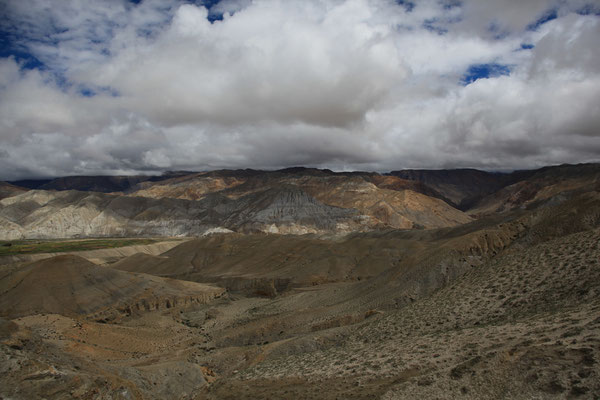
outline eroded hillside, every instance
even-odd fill
[[[600,396],[600,196],[593,167],[590,173],[570,172],[563,167],[521,181],[538,189],[530,200],[477,213],[478,219],[432,229],[394,229],[378,220],[366,230],[340,235],[300,235],[230,232],[187,240],[159,254],[122,252],[118,261],[100,265],[72,254],[0,267],[0,396],[10,398],[250,399],[297,398],[332,399],[339,398],[374,399],[451,398],[491,399],[570,398],[594,399]],[[78,192],[28,192],[28,207],[16,208],[15,196],[4,200],[2,212],[9,210],[14,221],[22,221],[63,195],[79,205],[99,204],[135,222],[151,215],[173,215],[209,205],[211,218],[223,218],[233,230],[243,226],[259,232],[256,220],[327,226],[344,218],[369,220],[357,205],[353,211],[327,203],[350,201],[368,206],[371,194],[396,199],[408,192],[427,196],[425,213],[442,198],[429,196],[400,180],[336,175],[315,171],[267,188],[249,171],[241,182],[195,200],[162,198],[156,199]],[[510,184],[488,198],[502,199]],[[169,212],[157,207],[170,203]]]

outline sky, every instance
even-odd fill
[[[600,160],[600,1],[570,0],[224,0],[220,1],[142,0],[1,0],[0,5],[0,180],[73,175],[124,174],[153,174],[168,170],[205,170],[225,168],[276,168],[304,166],[346,170],[388,171],[406,168],[476,168],[490,170],[510,170]]]

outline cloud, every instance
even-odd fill
[[[157,40],[137,45],[133,43],[107,62],[90,71],[88,78],[98,85],[115,87],[130,101],[130,105],[151,116],[158,123],[168,125],[197,123],[203,121],[230,125],[266,121],[294,123],[299,122],[325,126],[343,126],[361,120],[366,112],[385,99],[390,87],[399,84],[406,74],[393,39],[394,32],[391,26],[370,20],[378,10],[369,8],[366,2],[354,1],[326,10],[311,2],[289,3],[261,2],[214,24],[209,24],[207,9],[185,4],[176,11],[170,26]]]
[[[231,167],[272,168],[305,165],[344,169],[388,170],[409,167],[474,167],[496,169],[532,167],[552,163],[597,160],[599,152],[600,56],[593,50],[600,33],[600,19],[593,6],[581,1],[516,1],[446,3],[430,0],[416,2],[410,7],[392,0],[222,1],[207,9],[200,5],[171,1],[146,0],[137,5],[129,2],[34,1],[26,3],[10,0],[4,8],[9,17],[0,23],[0,29],[9,34],[10,47],[3,52],[15,55],[0,59],[0,146],[5,150],[0,160],[5,179],[50,175],[145,172],[156,172],[166,169],[197,169]],[[34,57],[38,64],[28,64],[27,57]]]

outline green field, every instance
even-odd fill
[[[28,240],[0,241],[0,256],[24,254],[66,252],[70,252],[92,250],[122,247],[134,245],[144,245],[158,242],[160,240],[154,239],[107,238],[105,239],[64,240]]]

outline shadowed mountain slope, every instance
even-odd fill
[[[515,171],[511,173],[497,173],[468,169],[442,170],[410,170],[392,171],[389,175],[418,182],[431,189],[451,204],[462,210],[468,210],[470,215],[475,215],[511,209],[534,201],[548,198],[566,190],[571,190],[578,187],[589,187],[597,182],[600,171],[600,164],[586,164],[550,166],[535,170],[529,170]]]
[[[170,171],[158,176],[142,175],[116,176],[102,175],[104,176],[74,176],[60,177],[52,179],[43,179],[23,180],[11,182],[13,184],[31,189],[46,190],[56,190],[60,191],[67,190],[90,191],[107,193],[124,191],[143,182],[157,182],[162,180],[184,175],[190,174],[190,172],[182,171]]]
[[[440,194],[452,204],[463,210],[468,207],[473,200],[495,192],[505,186],[527,175],[527,172],[514,174],[488,172],[472,169],[454,169],[450,170],[409,170],[393,171],[388,174],[400,178],[419,182]]]
[[[528,177],[506,187],[475,202],[467,212],[472,215],[488,214],[526,207],[536,203],[546,201],[556,197],[559,202],[561,194],[573,191],[586,191],[600,188],[600,164],[581,164],[577,165],[567,165],[543,168],[536,171]]]
[[[0,200],[4,198],[10,197],[21,194],[27,191],[28,191],[28,189],[10,184],[10,183],[0,181]]]
[[[178,246],[159,257],[136,255],[124,259],[112,265],[113,268],[199,282],[213,282],[228,288],[229,290],[261,295],[272,296],[294,287],[305,287],[329,282],[354,281],[374,276],[390,267],[390,263],[401,254],[400,250],[394,248],[394,243],[384,239],[380,240],[364,237],[338,242],[301,236],[281,235],[250,235],[224,234],[193,240]]]

